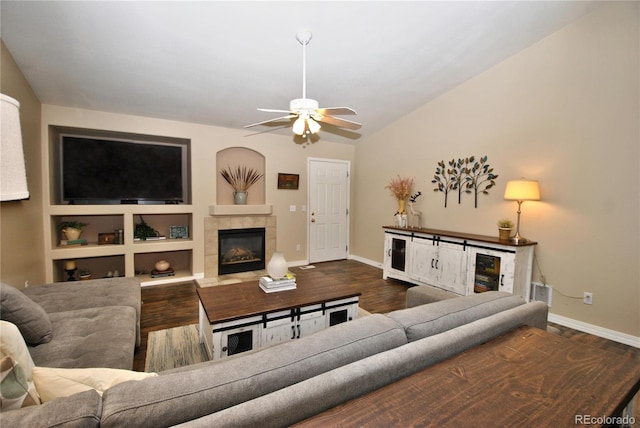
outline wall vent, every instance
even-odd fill
[[[548,285],[535,282],[532,282],[531,296],[531,300],[536,301],[540,301],[546,303],[549,308],[552,304],[552,287]]]

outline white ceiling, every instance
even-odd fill
[[[317,99],[322,107],[349,106],[359,113],[348,118],[364,124],[358,134],[342,133],[325,125],[320,139],[352,143],[379,130],[445,92],[552,33],[601,4],[587,1],[474,1],[470,2],[402,1],[260,2],[228,1],[172,2],[22,1],[1,0],[1,37],[42,103],[154,117],[241,129],[245,125],[280,115],[256,111],[257,107],[287,109],[291,99],[302,97],[302,48],[295,38],[297,32],[308,28],[314,36],[307,48],[307,97]],[[260,126],[246,131],[246,135],[265,131],[291,135],[291,130]]]

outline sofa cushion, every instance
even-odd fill
[[[394,321],[382,315],[376,314],[328,328],[306,337],[264,349],[239,357],[219,360],[173,370],[151,379],[119,385],[107,390],[103,396],[103,411],[101,425],[105,427],[118,427],[130,424],[144,424],[150,426],[167,426],[198,418],[205,415],[288,386],[324,372],[407,343],[404,329]]]
[[[405,327],[406,333],[410,342],[434,335],[508,309],[524,304],[526,302],[521,298],[505,292],[490,291],[488,292],[450,299],[391,312],[387,315]]]
[[[36,406],[0,413],[0,427],[27,427],[32,428],[45,427],[68,428],[96,428],[100,426],[101,404],[101,396],[95,391],[91,390],[60,400],[55,400]]]
[[[109,388],[126,381],[133,380],[140,380],[156,376],[156,373],[137,372],[128,370],[105,368],[82,368],[78,369],[66,368],[34,367],[33,372],[33,377],[38,394],[42,402],[50,401],[56,398],[65,397],[84,391],[93,390],[101,394]]]
[[[136,344],[140,345],[140,335],[139,328],[141,305],[141,293],[139,280],[135,278],[106,278],[93,280],[53,283],[28,287],[24,290],[24,294],[37,303],[49,314],[58,312],[107,306],[130,306],[135,309],[138,323],[136,328],[137,338]]]
[[[106,306],[106,307],[82,309],[49,314],[53,327],[54,339],[48,343],[30,348],[30,353],[36,366],[75,368],[107,367],[131,370],[133,365],[136,337],[136,314],[134,309],[129,306]]]
[[[29,345],[36,345],[49,342],[52,338],[52,325],[46,313],[42,307],[22,293],[21,291],[7,284],[0,283],[0,318],[17,326],[26,341]]]

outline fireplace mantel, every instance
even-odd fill
[[[234,215],[272,215],[272,205],[209,205],[209,214],[212,216],[225,215],[223,216]]]

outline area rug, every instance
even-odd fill
[[[145,372],[157,372],[179,367],[200,363],[208,360],[204,345],[199,343],[199,334],[197,324],[184,326],[150,332],[148,337],[145,364]]]
[[[199,339],[198,324],[189,325],[150,332],[148,337],[145,364],[145,372],[158,372],[174,368],[205,362],[208,358],[204,345],[199,343]],[[365,310],[359,307],[358,314],[358,319],[371,314]]]

